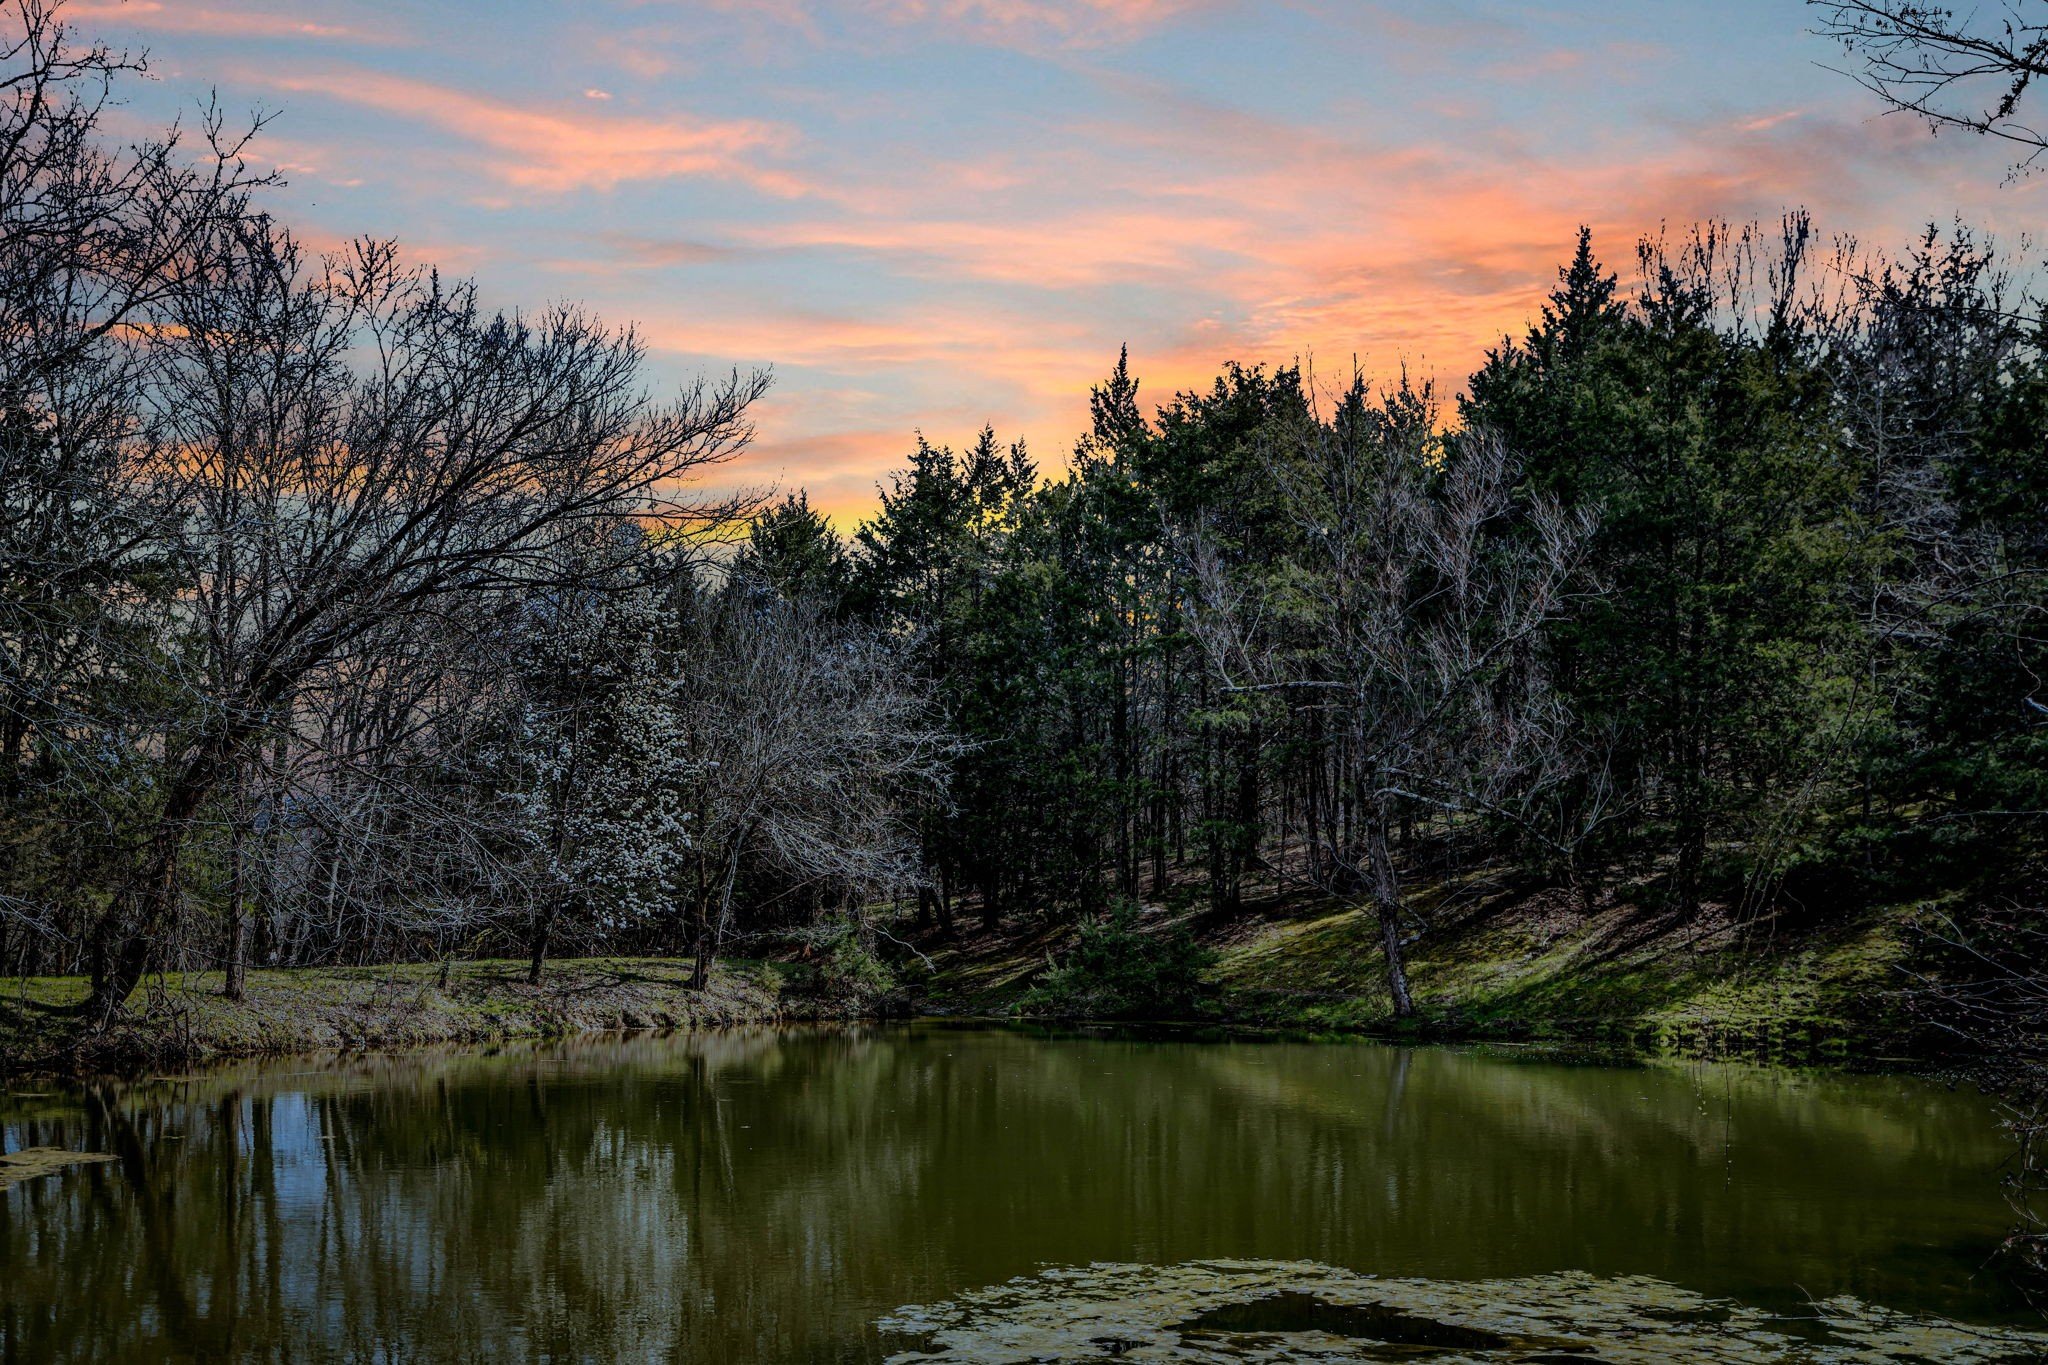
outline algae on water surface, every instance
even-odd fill
[[[1383,1278],[1311,1262],[1215,1260],[1160,1266],[1104,1264],[1049,1270],[932,1305],[901,1308],[876,1324],[900,1348],[890,1365],[949,1361],[996,1365],[1047,1360],[1153,1362],[1394,1361],[1425,1354],[1434,1364],[1585,1360],[1614,1365],[1653,1365],[1676,1360],[1737,1365],[1789,1361],[1810,1365],[1875,1365],[1907,1360],[1976,1365],[2048,1359],[2048,1332],[1978,1326],[1894,1312],[1843,1295],[1814,1303],[1806,1314],[1787,1316],[1699,1294],[1648,1276],[1601,1278],[1581,1272],[1473,1282]]]
[[[111,1154],[73,1151],[59,1148],[33,1147],[10,1153],[0,1153],[0,1189],[41,1176],[55,1173],[71,1165],[106,1162],[116,1159]]]

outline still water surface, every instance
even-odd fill
[[[0,1191],[0,1359],[33,1361],[186,1359],[855,1361],[944,1344],[893,1335],[899,1307],[934,1304],[1051,1267],[1302,1261],[1336,1272],[1457,1283],[1559,1274],[1633,1277],[1778,1313],[1832,1297],[1978,1324],[2022,1321],[1983,1264],[2011,1219],[1996,1182],[2004,1147],[1985,1101],[1907,1078],[1823,1076],[1727,1066],[1600,1068],[1458,1049],[1065,1035],[927,1025],[614,1038],[515,1049],[255,1066],[126,1085],[0,1096],[4,1149],[51,1145],[116,1156]]]

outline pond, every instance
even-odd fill
[[[932,1024],[593,1038],[499,1050],[284,1063],[0,1097],[4,1149],[51,1147],[110,1154],[0,1189],[0,1360],[581,1360],[792,1361],[1109,1359],[1636,1360],[2037,1359],[2048,1340],[1984,1265],[2011,1220],[1996,1179],[2005,1148],[1986,1101],[1920,1081],[1717,1066],[1578,1066],[1488,1050],[1074,1034]]]

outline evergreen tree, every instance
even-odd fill
[[[1599,513],[1591,568],[1601,588],[1555,636],[1553,666],[1576,714],[1615,739],[1614,768],[1673,858],[1666,882],[1675,904],[1689,913],[1699,904],[1716,840],[1761,828],[1776,784],[1805,770],[1823,699],[1841,684],[1852,624],[1834,587],[1845,570],[1852,482],[1834,451],[1822,372],[1811,350],[1716,322],[1719,247],[1704,237],[1676,261],[1647,252],[1641,291],[1626,306],[1615,303],[1615,278],[1599,270],[1583,232],[1578,253],[1528,338],[1490,353],[1461,409],[1466,426],[1493,432],[1524,459],[1529,489]],[[1747,869],[1731,866],[1719,886],[1739,884]]]
[[[756,580],[788,600],[821,602],[835,613],[843,607],[851,587],[851,565],[845,545],[825,517],[811,507],[806,490],[799,489],[756,514],[749,524],[747,540],[734,558],[735,575]]]

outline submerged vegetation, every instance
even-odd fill
[[[2048,1333],[1951,1323],[1887,1311],[1841,1295],[1797,1313],[1772,1313],[1643,1277],[1603,1278],[1583,1273],[1463,1283],[1376,1277],[1314,1263],[1217,1260],[1170,1266],[1108,1265],[1054,1269],[933,1305],[901,1308],[880,1324],[893,1341],[909,1343],[888,1358],[895,1365],[924,1361],[1025,1362],[1044,1360],[1229,1361],[1381,1361],[1419,1355],[1441,1362],[1600,1360],[1628,1365],[1684,1360],[1736,1364],[1792,1359],[1838,1365],[1925,1359],[1987,1365],[2033,1357],[2048,1349]]]
[[[22,1182],[57,1173],[73,1166],[93,1164],[113,1160],[113,1156],[103,1153],[81,1152],[49,1147],[29,1147],[0,1154],[0,1190]]]

